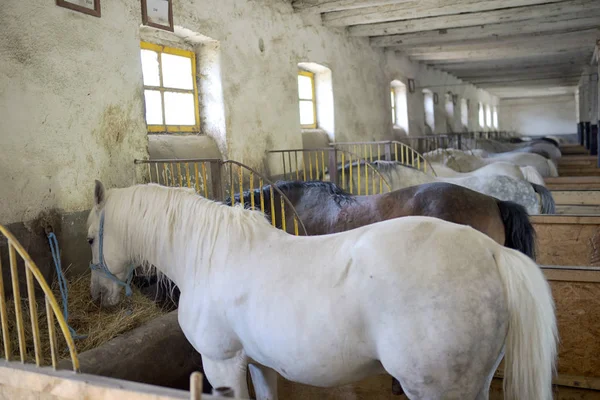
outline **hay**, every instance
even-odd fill
[[[132,296],[123,300],[118,307],[104,308],[92,301],[90,295],[90,274],[67,280],[69,292],[69,318],[68,322],[78,335],[88,335],[83,339],[75,339],[76,351],[80,353],[97,347],[122,334],[138,327],[168,311],[156,305],[154,301],[143,295],[135,287]],[[44,299],[37,299],[38,319],[40,327],[42,365],[51,365],[51,353]],[[26,351],[28,363],[35,361],[32,331],[29,315],[29,302],[26,298],[21,301],[22,307],[26,341]],[[11,360],[19,359],[18,342],[14,305],[14,301],[7,299],[7,313],[9,317],[9,326],[12,353]],[[56,323],[58,346],[58,359],[70,359],[69,351],[60,329]],[[52,288],[58,303],[62,306],[61,297],[58,285],[54,281]]]

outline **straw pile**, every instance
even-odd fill
[[[150,299],[141,294],[135,287],[131,298],[126,298],[116,307],[107,309],[92,301],[90,295],[90,274],[86,275],[71,279],[67,282],[69,293],[68,303],[69,318],[68,322],[78,335],[86,335],[86,338],[75,340],[76,349],[78,353],[95,348],[124,333],[138,327],[155,318],[167,312]],[[51,354],[44,298],[39,298],[37,302],[38,317],[42,352],[42,365],[51,365]],[[29,315],[29,302],[26,298],[21,301],[22,306],[26,343],[26,354],[29,362],[35,362],[35,356],[31,323]],[[19,348],[14,305],[14,301],[7,299],[7,310],[12,352],[11,360],[19,360]],[[58,347],[58,359],[70,359],[69,351],[59,326],[56,324]],[[58,285],[55,281],[52,288],[58,303],[62,306],[61,297]],[[3,345],[1,354],[4,355]]]

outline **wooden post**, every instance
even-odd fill
[[[211,176],[211,181],[214,200],[220,201],[224,200],[223,188],[222,183],[222,165],[220,161],[216,162],[210,162]]]
[[[203,375],[199,372],[195,371],[190,376],[190,400],[201,400],[202,396],[203,386]]]
[[[329,156],[328,165],[330,181],[333,183],[337,185],[339,184],[338,178],[337,159],[337,152],[335,147],[333,147],[329,149]],[[344,168],[344,166],[341,167]]]

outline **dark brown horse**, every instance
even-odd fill
[[[535,232],[525,208],[513,202],[500,200],[460,186],[447,183],[432,183],[419,185],[383,194],[360,196],[351,195],[333,183],[320,181],[287,181],[276,183],[277,188],[290,200],[305,227],[307,235],[320,235],[345,231],[389,219],[407,216],[430,216],[473,227],[503,245],[520,251],[535,260]],[[266,214],[270,213],[271,195],[270,185],[244,193],[244,205],[249,208],[252,195],[256,205],[260,205],[261,191],[264,199]],[[281,195],[274,190],[275,210],[277,226],[281,228]],[[293,212],[287,204],[284,208],[286,220],[286,231],[294,233]],[[235,203],[240,203],[240,195],[235,194]],[[231,200],[227,199],[225,204],[231,204]],[[303,230],[299,228],[299,234],[304,234]]]

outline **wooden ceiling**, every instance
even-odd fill
[[[369,37],[372,46],[387,48],[404,53],[413,60],[447,72],[503,98],[566,93],[573,93],[584,67],[590,65],[596,44],[600,37],[600,0],[293,0],[292,4],[297,11],[320,13],[324,26],[346,28],[351,36]]]

